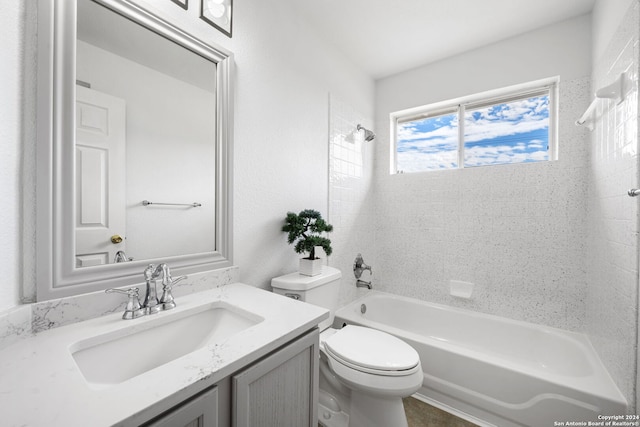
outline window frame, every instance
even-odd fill
[[[465,131],[464,118],[466,109],[477,109],[534,97],[548,95],[549,101],[548,162],[558,160],[558,89],[559,77],[552,77],[457,98],[428,104],[421,106],[390,113],[390,174],[401,174],[405,173],[397,168],[398,125],[406,122],[449,114],[458,114],[457,168],[425,170],[410,173],[419,173],[449,170],[454,170],[497,165],[469,166],[465,167]],[[503,163],[498,165],[527,163],[529,162],[519,162],[517,163]]]

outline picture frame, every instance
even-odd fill
[[[233,0],[200,0],[200,18],[226,35],[231,38],[232,36],[232,17]]]
[[[185,10],[189,9],[188,8],[188,1],[190,0],[170,0]]]

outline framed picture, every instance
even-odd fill
[[[190,0],[170,0],[172,1],[179,6],[186,10],[188,9],[188,1]]]
[[[232,37],[232,4],[233,0],[201,0],[201,9],[200,18],[225,34],[229,37]]]

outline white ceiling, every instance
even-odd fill
[[[328,41],[349,56],[375,79],[384,77],[429,63],[567,19],[587,13],[592,10],[595,0],[291,0],[291,4],[306,21],[324,35]]]

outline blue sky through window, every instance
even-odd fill
[[[456,111],[456,113],[427,118],[398,124],[397,155],[397,168],[405,172],[416,172],[430,170],[458,168],[458,115]]]
[[[466,110],[464,117],[465,124],[464,143],[464,166],[468,167],[499,164],[543,161],[549,159],[549,95],[543,95],[485,107]],[[442,169],[457,168],[458,150],[458,112],[398,124],[397,145],[397,169],[406,172],[413,172]]]

